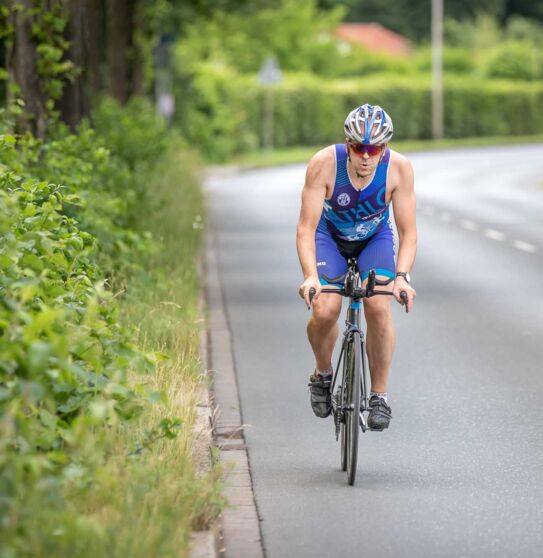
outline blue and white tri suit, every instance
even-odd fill
[[[347,172],[348,154],[346,144],[335,144],[336,162],[336,175],[333,192],[330,198],[325,199],[323,210],[316,232],[316,247],[317,269],[321,284],[342,283],[347,269],[347,258],[357,257],[359,270],[363,279],[367,277],[370,270],[375,269],[377,275],[395,277],[395,255],[393,231],[390,219],[389,204],[386,203],[386,183],[391,151],[388,148],[377,167],[373,179],[365,188],[358,190],[352,184]]]

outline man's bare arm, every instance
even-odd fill
[[[416,200],[414,188],[414,175],[411,163],[406,159],[402,157],[399,163],[399,178],[398,183],[392,194],[392,200],[395,220],[399,237],[399,247],[396,267],[397,271],[410,272],[415,260],[417,245],[416,214]],[[408,308],[411,309],[416,293],[402,278],[397,278],[395,282],[395,296],[399,300],[399,290],[405,290],[408,294]]]
[[[397,271],[411,271],[415,260],[417,240],[416,219],[416,199],[414,189],[414,175],[411,163],[406,158],[401,161],[399,172],[399,182],[392,194],[392,201],[393,205],[395,222],[397,227],[399,238],[399,249],[397,261]]]
[[[317,292],[316,299],[320,290],[316,262],[315,232],[322,213],[324,200],[326,196],[327,184],[330,177],[330,170],[334,154],[327,148],[317,153],[309,163],[306,173],[305,183],[302,192],[302,201],[300,215],[297,228],[297,237],[296,242],[298,255],[304,276],[304,282],[300,288],[300,293],[309,304],[308,295],[309,288],[313,287]]]

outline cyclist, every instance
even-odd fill
[[[310,307],[309,290],[314,287],[313,310],[307,328],[308,338],[316,359],[315,369],[310,378],[311,406],[316,416],[324,418],[331,413],[332,354],[337,337],[342,298],[332,294],[321,293],[321,285],[341,285],[347,269],[347,258],[356,257],[364,286],[370,269],[375,269],[378,279],[391,281],[387,287],[401,304],[400,291],[407,291],[407,306],[411,311],[416,293],[410,284],[410,272],[415,259],[417,238],[415,208],[414,177],[411,163],[404,156],[386,147],[393,134],[393,124],[389,115],[378,105],[363,104],[349,113],[344,124],[346,143],[327,146],[314,155],[307,168],[297,231],[297,248],[304,278],[298,292]],[[389,297],[364,298],[364,312],[367,325],[367,350],[371,379],[369,427],[381,431],[388,427],[392,415],[388,402],[387,387],[388,375],[395,344],[395,333]],[[396,264],[393,233],[390,215],[391,202],[399,239],[399,246]]]

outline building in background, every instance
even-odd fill
[[[336,36],[342,41],[346,43],[356,43],[361,45],[367,50],[371,52],[387,54],[395,56],[409,56],[411,52],[411,43],[406,37],[388,29],[377,23],[342,23],[336,30]]]

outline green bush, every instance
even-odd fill
[[[489,56],[484,68],[485,75],[491,78],[532,81],[541,77],[541,71],[535,48],[530,43],[512,42],[507,42],[496,47]]]
[[[158,400],[140,381],[129,380],[129,373],[150,372],[161,355],[145,352],[135,345],[136,331],[120,324],[118,300],[113,292],[111,277],[118,277],[121,283],[140,268],[144,257],[157,248],[139,221],[146,211],[146,201],[153,200],[152,173],[168,145],[165,130],[150,105],[139,101],[124,110],[107,102],[97,112],[98,131],[84,126],[76,136],[59,125],[48,142],[39,141],[30,136],[15,137],[7,133],[0,135],[0,348],[0,505],[2,540],[10,539],[10,552],[25,554],[33,523],[39,520],[33,502],[50,502],[48,521],[61,517],[62,529],[82,518],[62,517],[61,492],[66,483],[88,488],[107,452],[102,439],[108,428],[135,419],[148,400]],[[175,436],[176,421],[164,420],[157,427],[158,436]]]
[[[472,54],[468,49],[455,47],[446,47],[443,51],[443,68],[445,72],[453,74],[471,74],[475,69],[475,65]],[[415,57],[415,67],[422,72],[427,72],[431,71],[432,65],[432,57],[430,48],[419,49]]]

